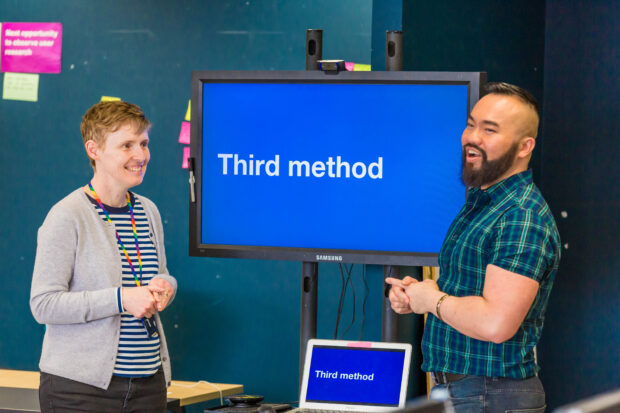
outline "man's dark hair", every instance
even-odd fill
[[[492,94],[504,95],[517,97],[525,103],[533,107],[537,115],[540,116],[540,110],[538,102],[534,96],[528,91],[524,89],[514,85],[502,82],[490,82],[485,85],[483,91],[483,95]]]

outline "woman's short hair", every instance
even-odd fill
[[[98,103],[89,108],[83,116],[80,127],[82,137],[84,143],[92,139],[99,146],[103,148],[105,146],[107,135],[126,125],[131,125],[134,129],[136,133],[140,134],[150,129],[151,124],[140,107],[134,104],[123,101],[109,101]],[[95,168],[95,163],[93,159],[89,158],[92,167]]]

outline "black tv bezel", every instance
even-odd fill
[[[434,253],[337,249],[207,244],[201,244],[202,223],[201,219],[202,203],[202,122],[203,83],[285,83],[366,83],[391,84],[395,83],[412,84],[444,84],[448,85],[461,84],[468,85],[468,115],[481,95],[481,89],[486,82],[486,72],[430,72],[396,71],[356,72],[343,71],[338,73],[317,71],[193,71],[191,79],[191,134],[190,157],[194,159],[195,191],[195,202],[189,201],[189,255],[199,257],[231,258],[312,262],[358,263],[363,264],[417,266],[437,266],[438,254]]]

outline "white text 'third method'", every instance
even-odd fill
[[[376,162],[369,163],[368,165],[362,162],[351,163],[343,160],[341,156],[334,157],[329,156],[326,162],[318,161],[311,163],[305,160],[292,160],[288,162],[288,176],[293,177],[308,177],[312,176],[318,178],[326,177],[331,178],[354,178],[361,179],[367,177],[371,179],[383,179],[383,157],[378,157]],[[276,155],[273,159],[268,160],[258,159],[254,159],[254,155],[250,154],[247,159],[240,158],[237,154],[221,153],[216,156],[222,160],[222,174],[227,175],[258,176],[262,175],[273,176],[280,176],[280,155]]]

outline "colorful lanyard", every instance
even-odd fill
[[[135,243],[139,264],[140,277],[138,278],[135,271],[134,267],[121,239],[118,233],[115,228],[116,238],[123,251],[131,269],[135,281],[138,287],[141,286],[142,278],[142,266],[141,255],[140,253],[138,239],[136,226],[134,218],[133,209],[130,199],[129,193],[127,193],[126,196],[128,207],[129,207],[132,225]],[[103,204],[97,195],[92,185],[92,182],[89,182],[89,187],[95,199],[104,213],[108,221],[109,222],[114,225],[108,213]]]

